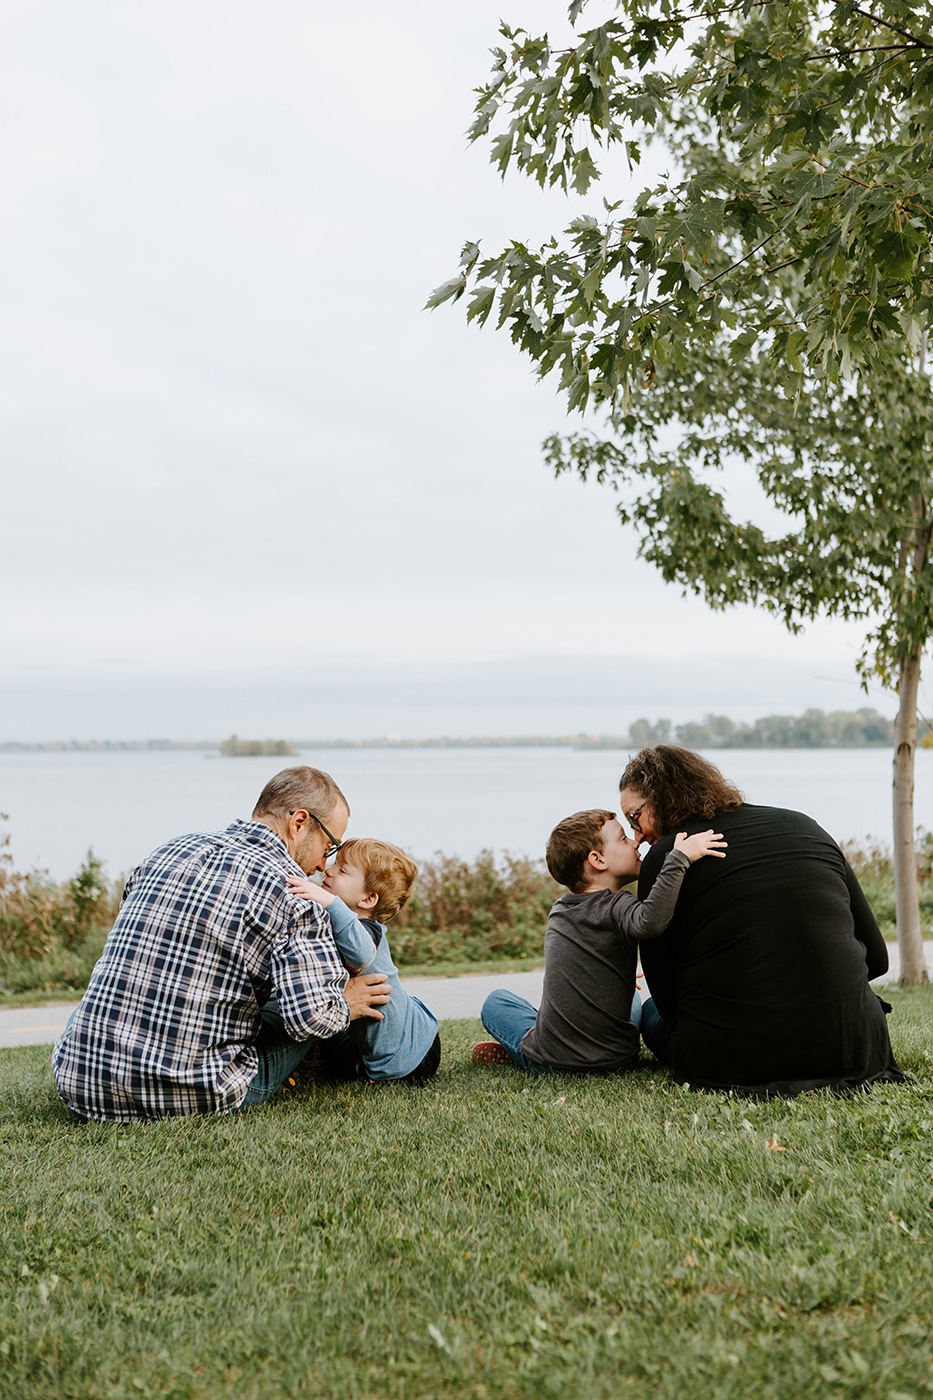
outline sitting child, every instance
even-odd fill
[[[365,1037],[356,1046],[366,1079],[376,1082],[400,1081],[422,1086],[436,1073],[441,1056],[438,1022],[426,1005],[403,989],[387,942],[385,925],[408,900],[417,872],[416,864],[396,846],[365,837],[344,841],[334,866],[326,870],[322,886],[297,876],[288,876],[292,892],[327,908],[337,950],[350,972],[387,973],[391,991],[389,1003],[382,1008],[384,1019],[353,1022],[349,1034]]]
[[[541,1009],[537,1011],[529,1002],[504,989],[489,993],[480,1012],[484,1027],[496,1039],[474,1046],[473,1063],[512,1063],[530,1072],[609,1073],[632,1068],[638,1058],[640,1003],[635,987],[638,940],[661,935],[671,920],[685,870],[704,855],[724,856],[725,840],[712,830],[688,837],[680,832],[647,899],[642,902],[621,887],[636,879],[641,864],[638,849],[610,810],[581,811],[559,823],[548,840],[547,863],[551,876],[570,890],[556,901],[549,914],[545,939],[545,968]]]

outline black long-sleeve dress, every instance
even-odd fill
[[[734,1088],[757,1094],[792,1094],[816,1087],[853,1087],[877,1080],[903,1081],[892,1055],[884,1007],[868,982],[888,969],[887,949],[864,893],[836,842],[808,816],[788,810],[745,804],[713,819],[684,824],[690,834],[715,826],[729,841],[726,859],[701,858],[687,871],[672,921],[664,934],[641,947],[642,965],[658,1010],[671,1026],[672,1069],[679,1080],[703,1087]],[[645,899],[675,838],[672,833],[655,844],[643,862],[637,893]]]

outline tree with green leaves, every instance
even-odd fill
[[[548,440],[545,453],[554,469],[594,477],[617,490],[619,518],[637,529],[641,552],[666,578],[702,595],[713,608],[752,602],[778,615],[792,631],[821,614],[867,621],[862,676],[877,675],[899,692],[894,784],[894,849],[902,982],[925,981],[913,842],[913,778],[920,658],[933,633],[933,570],[928,559],[933,522],[933,400],[924,354],[933,303],[933,40],[929,4],[908,0],[691,5],[674,0],[613,0],[605,20],[561,45],[504,24],[491,81],[479,90],[472,139],[491,137],[495,164],[582,194],[611,178],[600,169],[618,148],[636,168],[646,138],[663,140],[673,172],[627,201],[604,194],[601,213],[582,216],[536,251],[516,242],[491,257],[467,243],[458,276],[433,293],[431,306],[469,294],[468,318],[505,329],[542,375],[556,374],[570,410],[591,409],[599,427]],[[721,481],[742,468],[755,474],[770,504],[765,524],[732,518]],[[567,17],[578,28],[587,0],[572,0]]]

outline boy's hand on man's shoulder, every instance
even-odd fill
[[[337,896],[325,890],[315,882],[305,877],[290,874],[285,877],[291,893],[319,904],[322,908],[327,908]]]

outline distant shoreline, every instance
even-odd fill
[[[867,706],[855,712],[808,709],[800,716],[772,714],[748,723],[735,721],[728,716],[708,714],[702,720],[673,725],[669,718],[651,722],[644,718],[631,722],[627,734],[598,734],[579,732],[559,735],[493,736],[425,736],[414,738],[387,735],[358,739],[336,738],[296,739],[231,736],[222,740],[81,740],[34,742],[7,741],[0,744],[0,753],[53,752],[120,752],[205,751],[227,758],[296,756],[302,751],[564,748],[579,751],[593,750],[636,751],[648,745],[671,742],[696,751],[743,749],[821,749],[890,748],[894,738],[894,721]],[[918,738],[923,746],[933,745],[933,727],[923,723]]]
[[[388,750],[510,748],[570,748],[576,750],[634,750],[641,746],[626,736],[580,736],[505,737],[501,736],[474,737],[376,738],[357,740],[331,739],[289,741],[296,750]],[[136,741],[98,741],[0,742],[0,754],[33,753],[72,753],[159,752],[197,751],[221,755],[221,741],[140,740]],[[705,750],[837,749],[890,748],[890,740],[877,740],[858,742],[738,742],[712,742],[691,746]]]
[[[82,740],[31,742],[9,740],[0,744],[0,753],[202,751],[229,758],[297,756],[299,751],[400,750],[551,748],[636,751],[659,743],[678,744],[695,751],[753,749],[824,749],[891,748],[894,738],[894,721],[868,706],[855,711],[823,711],[812,707],[800,715],[770,714],[748,723],[709,713],[703,719],[675,725],[668,719],[631,721],[627,734],[574,733],[557,735],[493,736],[425,736],[414,738],[386,735],[357,739],[337,738],[295,739],[230,735],[227,739],[174,740],[158,738],[143,740]],[[918,736],[921,746],[933,747],[933,726],[922,721]]]

